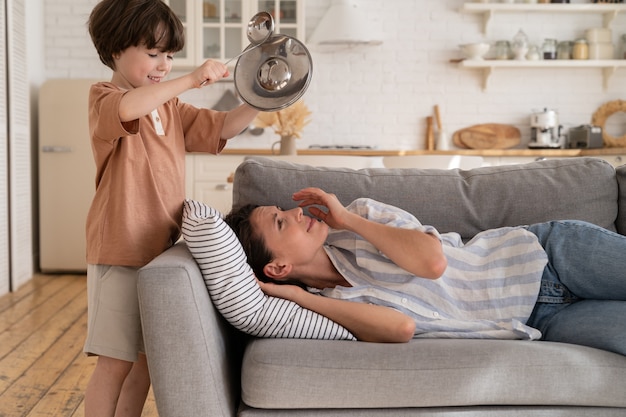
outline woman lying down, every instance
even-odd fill
[[[440,233],[431,226],[423,225],[411,214],[398,208],[365,198],[357,199],[345,208],[335,196],[316,188],[307,188],[294,193],[293,199],[300,202],[297,208],[285,210],[275,206],[246,206],[229,214],[225,219],[239,238],[263,291],[270,295],[286,299],[326,316],[350,330],[359,340],[381,342],[404,342],[416,337],[461,338],[536,339],[586,345],[626,355],[626,237],[582,221],[555,221],[527,226],[501,228],[484,231],[465,244],[457,233]],[[302,207],[308,207],[312,217],[304,215]]]

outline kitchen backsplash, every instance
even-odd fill
[[[476,123],[502,123],[516,125],[522,132],[522,145],[528,142],[530,131],[529,119],[532,111],[547,107],[559,111],[560,123],[567,128],[590,122],[592,113],[606,101],[626,98],[626,68],[618,69],[604,91],[602,69],[508,69],[496,71],[490,79],[489,89],[482,91],[482,70],[459,68],[449,60],[461,58],[458,44],[481,41],[511,40],[521,27],[532,43],[540,45],[545,37],[571,41],[582,36],[586,29],[603,26],[602,15],[581,13],[536,13],[498,14],[486,35],[482,31],[483,19],[481,15],[459,13],[463,0],[358,0],[359,4],[383,34],[383,44],[326,52],[310,47],[313,60],[313,79],[304,99],[313,114],[298,147],[306,148],[310,145],[342,145],[369,146],[381,149],[425,149],[425,117],[431,115],[435,104],[439,105],[444,126],[449,133]],[[109,72],[98,60],[86,30],[86,18],[97,0],[45,0],[46,78],[109,77]],[[204,89],[185,93],[184,99],[199,105],[211,105],[217,102],[225,90],[234,88],[233,83],[221,83]],[[306,11],[307,34],[311,34],[331,0],[308,0]],[[259,137],[244,134],[233,146],[244,147],[268,147],[278,137],[267,132]],[[611,27],[616,51],[620,36],[626,32],[626,12],[616,16]]]

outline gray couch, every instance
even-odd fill
[[[476,340],[414,340],[406,344],[377,344],[364,342],[250,338],[235,331],[214,310],[198,268],[183,242],[179,243],[140,270],[139,291],[146,349],[160,417],[238,416],[316,416],[320,415],[381,416],[566,416],[626,416],[626,356],[580,346],[547,342]],[[290,193],[305,186],[318,186],[335,193],[344,204],[357,197],[367,196],[402,207],[442,232],[457,231],[466,239],[487,228],[540,222],[552,219],[581,219],[626,234],[626,166],[616,169],[599,159],[579,158],[543,161],[524,165],[479,168],[468,171],[453,170],[317,168],[260,158],[246,160],[236,171],[233,195],[235,207],[250,202],[291,207]]]

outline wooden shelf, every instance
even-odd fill
[[[528,12],[539,13],[593,13],[603,15],[604,27],[608,28],[619,13],[626,12],[626,4],[596,4],[592,3],[588,4],[572,4],[566,3],[550,4],[528,4],[486,3],[464,3],[461,9],[462,13],[483,14],[483,33],[487,34],[493,18],[498,14],[509,13],[524,13]]]
[[[522,61],[516,60],[464,60],[459,63],[462,68],[479,69],[483,70],[483,90],[487,89],[489,84],[489,80],[494,71],[501,68],[594,68],[601,69],[603,73],[603,88],[607,90],[610,79],[619,68],[626,68],[626,60],[528,60]]]

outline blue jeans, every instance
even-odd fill
[[[598,348],[626,355],[626,237],[586,222],[578,221],[554,221],[532,225],[526,228],[536,235],[547,253],[549,260],[544,270],[538,300],[527,324],[542,331],[542,340],[579,344]]]

